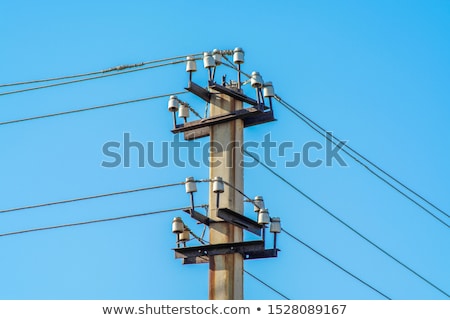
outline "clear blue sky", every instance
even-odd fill
[[[245,71],[259,70],[266,81],[272,81],[278,94],[413,189],[449,213],[450,101],[450,3],[446,1],[224,1],[220,2],[166,1],[1,1],[0,5],[0,84],[100,70],[119,65],[218,49],[244,48],[246,55]],[[183,265],[173,257],[174,237],[169,228],[174,215],[182,215],[188,224],[195,225],[183,212],[159,215],[0,238],[0,299],[207,299],[207,265]],[[173,140],[166,98],[65,116],[0,126],[0,210],[16,207],[180,181],[187,177],[208,178],[208,167],[138,168],[135,154],[130,168],[102,168],[102,145],[109,141],[121,141],[124,131],[135,141],[160,143]],[[392,255],[441,288],[450,293],[450,230],[346,157],[349,167],[285,168],[279,158],[275,170]],[[281,217],[283,226],[308,244],[393,299],[445,299],[445,296],[362,240],[260,166],[245,170],[245,193],[264,196],[272,215]],[[0,122],[32,116],[181,91],[188,79],[184,64],[14,95],[0,96]],[[245,268],[292,299],[378,299],[382,297],[287,236],[279,236],[280,258],[245,262]],[[181,187],[1,214],[0,233],[26,229],[187,206],[190,200]],[[297,151],[308,141],[325,141],[279,105],[275,104],[277,122],[245,129],[245,141],[260,141],[269,131],[274,141],[293,141]],[[278,295],[246,275],[244,296],[248,299],[280,299]],[[201,112],[205,105],[190,94],[182,97]],[[194,80],[206,86],[206,74],[200,62]],[[200,186],[197,203],[207,202],[207,187]],[[229,78],[236,77],[233,71],[222,68]],[[2,93],[17,88],[0,88]],[[252,217],[250,205],[245,212]]]

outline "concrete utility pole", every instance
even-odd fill
[[[180,217],[173,218],[172,232],[177,234],[177,248],[173,249],[176,257],[183,259],[183,264],[209,263],[209,300],[234,300],[243,299],[243,265],[245,260],[277,257],[276,234],[281,232],[280,218],[270,218],[261,196],[257,197],[253,202],[257,220],[244,216],[243,181],[243,128],[270,122],[275,120],[272,109],[273,85],[269,82],[265,83],[258,72],[253,72],[249,81],[252,87],[256,89],[257,96],[256,100],[244,94],[241,89],[240,66],[244,61],[244,52],[240,47],[233,50],[214,50],[212,54],[208,52],[203,53],[203,63],[209,74],[208,89],[198,85],[192,81],[192,72],[197,71],[196,62],[199,58],[187,57],[186,71],[189,72],[189,83],[186,89],[210,104],[210,115],[200,120],[187,121],[189,114],[185,103],[173,96],[169,99],[168,108],[173,114],[174,134],[184,133],[184,140],[192,140],[210,136],[209,166],[210,180],[208,215],[206,216],[196,211],[194,204],[194,194],[197,190],[194,177],[186,177],[186,191],[191,196],[191,208],[183,210],[199,223],[209,227],[210,244],[201,241],[202,246],[186,246],[189,236],[189,230]],[[216,67],[222,64],[221,58],[225,55],[232,55],[235,68],[238,72],[238,81],[226,82],[224,75],[221,85],[214,81]],[[270,231],[274,234],[273,249],[265,249],[265,230],[270,222]],[[256,234],[261,240],[243,241],[243,230]],[[184,123],[177,124],[175,112],[184,119]],[[264,97],[269,99],[269,107],[265,105]],[[251,106],[244,108],[243,103]]]
[[[243,168],[242,164],[243,158],[242,150],[244,122],[241,118],[211,126],[210,139],[211,146],[210,151],[210,179],[221,177],[239,190],[243,190]],[[218,300],[243,299],[243,258],[240,253],[210,256],[209,264],[209,299]],[[212,190],[212,185],[210,185],[209,197],[210,219],[221,221],[210,224],[210,244],[217,244],[243,241],[243,229],[222,220],[217,216],[216,203],[216,195]],[[212,92],[210,110],[211,116],[218,116],[228,114],[242,109],[242,102],[224,94]],[[231,188],[226,188],[219,200],[219,208],[229,208],[238,213],[243,215],[243,205],[242,196]],[[230,88],[237,91],[237,88]]]

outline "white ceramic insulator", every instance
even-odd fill
[[[265,209],[263,197],[261,196],[256,196],[254,199],[254,212],[259,212],[260,209]]]
[[[272,83],[273,82],[266,82],[264,85],[263,89],[263,93],[264,97],[268,98],[269,97],[273,97],[275,96],[274,89]]]
[[[264,225],[269,224],[270,220],[269,213],[267,209],[261,209],[258,214],[258,224],[260,224]]]
[[[203,62],[204,64],[204,68],[210,68],[215,67],[215,61],[213,57],[210,52],[204,52]]]
[[[212,53],[213,59],[214,57],[215,65],[218,66],[222,64],[222,55],[220,51],[221,50],[215,49],[214,49]]]
[[[272,233],[280,233],[281,231],[281,222],[280,218],[276,217],[271,218],[270,231]]]
[[[175,217],[172,222],[172,232],[175,233],[182,233],[184,230],[184,224],[181,218],[182,217]]]
[[[190,193],[197,192],[197,188],[196,183],[193,177],[188,177],[187,179],[186,177],[185,185],[186,193]]]
[[[213,192],[216,193],[223,193],[224,191],[224,183],[222,178],[220,177],[215,177],[213,180]]]
[[[184,105],[186,104],[181,104],[178,111],[178,117],[181,118],[189,118],[189,111],[190,111],[188,106]]]
[[[185,242],[190,240],[190,230],[187,228],[186,227],[182,233],[181,233],[179,237],[179,241]]]
[[[178,106],[179,104],[178,100],[176,96],[170,96],[168,104],[168,110],[171,112],[176,112],[178,110]]]
[[[196,72],[197,70],[196,60],[192,56],[188,56],[186,59],[186,72]]]
[[[263,80],[262,77],[259,72],[253,71],[251,77],[251,86],[254,88],[262,88],[263,84]]]
[[[243,64],[244,62],[244,52],[242,48],[237,47],[237,48],[234,49],[233,54],[233,62],[236,64]]]

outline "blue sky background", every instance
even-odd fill
[[[448,212],[450,208],[449,196],[450,42],[450,3],[446,1],[226,1],[222,2],[168,1],[1,1],[0,5],[0,84],[101,70],[113,66],[212,50],[244,47],[246,60],[243,70],[259,70],[266,81],[272,81],[278,94],[377,164]],[[207,299],[207,265],[183,265],[173,257],[174,237],[169,228],[173,216],[182,214],[187,225],[196,225],[183,213],[173,213],[0,238],[0,299]],[[167,98],[83,113],[0,126],[0,210],[34,204],[182,181],[189,175],[200,179],[208,177],[208,167],[138,168],[136,153],[131,168],[102,168],[102,145],[109,141],[122,141],[123,132],[129,132],[134,141],[173,141],[171,116],[167,111]],[[349,167],[283,168],[284,159],[277,159],[277,171],[361,233],[445,291],[450,292],[450,230],[347,158]],[[272,215],[281,217],[284,228],[393,299],[446,299],[444,295],[359,238],[264,169],[257,167],[245,170],[245,192],[252,196],[262,194]],[[188,78],[183,64],[58,87],[0,97],[0,122],[179,91],[185,87]],[[381,299],[382,297],[282,233],[279,240],[280,256],[276,259],[246,261],[245,268],[292,299]],[[172,188],[2,214],[0,218],[0,233],[26,229],[187,206],[190,201],[182,186]],[[307,141],[325,141],[278,104],[274,104],[277,122],[245,129],[245,141],[259,141],[269,132],[275,141],[293,141],[297,152]],[[278,295],[246,275],[244,295],[248,299],[280,299]],[[200,62],[193,81],[206,86],[206,74]],[[190,94],[182,97],[199,111],[205,106]],[[200,185],[196,202],[207,203],[207,186]],[[223,66],[220,71],[233,80],[235,73]],[[246,213],[252,217],[252,206],[246,206]],[[17,88],[1,88],[1,93]]]

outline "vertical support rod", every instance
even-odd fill
[[[173,124],[175,130],[177,126],[176,113],[176,112],[173,112]]]
[[[210,179],[219,176],[239,190],[243,190],[243,155],[241,150],[243,138],[243,120],[239,119],[211,126],[210,140],[211,144],[210,151]],[[209,262],[209,300],[238,300],[243,299],[243,258],[240,253],[232,254],[211,256]],[[221,220],[217,215],[217,198],[210,183],[209,200],[210,218],[218,222],[210,223],[210,244],[216,244],[243,241],[242,229]],[[215,116],[229,113],[242,109],[242,102],[220,93],[212,92],[210,116]],[[219,207],[225,207],[241,214],[243,213],[243,202],[238,192],[232,188],[227,188],[225,192],[221,194],[219,201]]]
[[[216,208],[219,208],[220,202],[220,193],[217,193],[216,196]]]
[[[274,233],[274,243],[273,241],[274,250],[278,249],[277,248],[277,233]]]
[[[190,198],[192,212],[195,208],[194,201],[194,197],[193,192],[190,192]]]
[[[239,91],[241,88],[241,64],[238,64],[237,67],[238,67],[237,80],[237,84]]]

